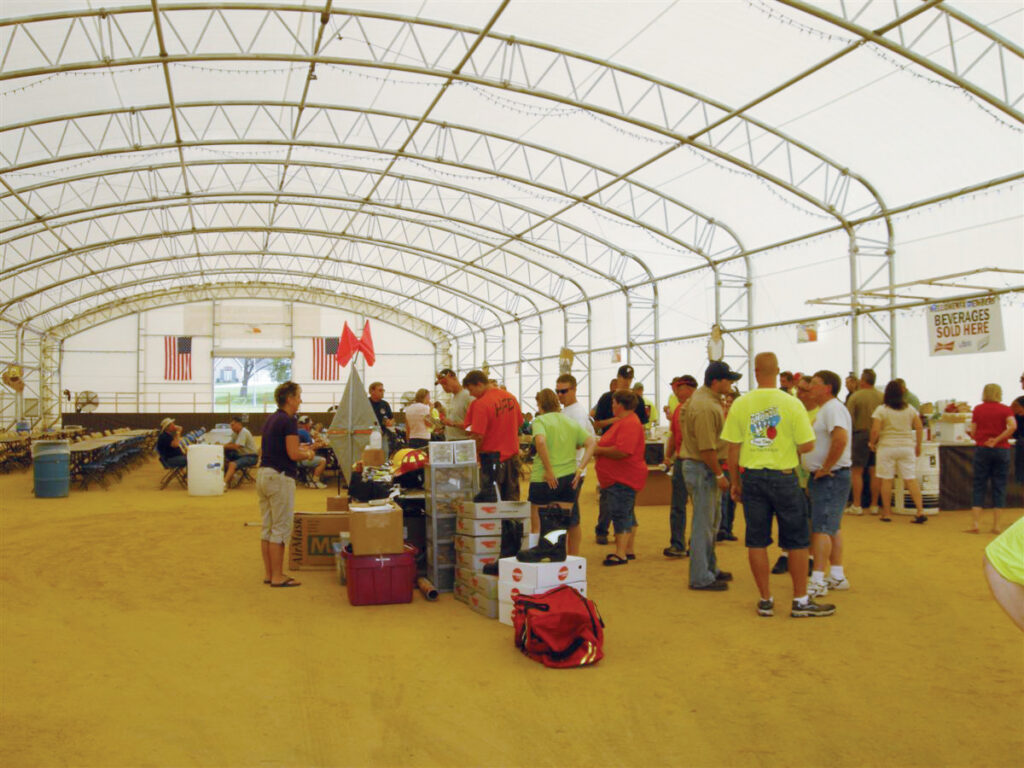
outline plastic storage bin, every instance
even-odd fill
[[[351,605],[373,605],[412,602],[416,572],[416,548],[406,543],[404,552],[400,554],[355,556],[348,550],[344,551],[348,598]]]
[[[35,495],[40,498],[68,497],[70,487],[70,446],[68,440],[37,440],[32,445],[32,454]]]

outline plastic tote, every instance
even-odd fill
[[[404,544],[404,553],[375,555],[354,556],[348,548],[343,552],[347,581],[347,591],[350,604],[354,606],[402,603],[408,603],[412,601],[416,572],[416,548],[409,544]]]
[[[70,485],[70,446],[68,440],[37,440],[32,445],[32,453],[34,476],[34,491],[36,496],[42,498],[68,497]]]
[[[188,482],[188,493],[192,496],[204,496],[221,495],[224,491],[224,451],[222,445],[214,445],[196,444],[189,447],[187,454]]]

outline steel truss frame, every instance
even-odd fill
[[[471,322],[450,340],[460,370],[482,362],[521,369],[520,392],[533,392],[545,375],[544,315],[561,313],[564,345],[589,357],[591,304],[606,293],[590,285],[598,279],[626,297],[625,339],[630,361],[644,378],[658,370],[658,281],[705,268],[714,272],[715,319],[726,332],[730,356],[749,359],[754,318],[750,289],[750,254],[773,246],[746,249],[729,227],[637,180],[637,173],[673,152],[688,151],[762,179],[799,206],[831,216],[849,236],[853,355],[877,341],[860,329],[861,316],[868,316],[895,371],[893,311],[887,329],[859,309],[862,295],[877,295],[893,284],[893,231],[887,208],[869,183],[839,163],[745,114],[747,110],[864,44],[877,45],[934,73],[1020,123],[1019,96],[1008,91],[1005,60],[1021,50],[939,0],[918,4],[871,2],[842,5],[842,16],[796,0],[781,3],[859,36],[858,42],[746,104],[733,108],[657,78],[584,55],[490,32],[506,1],[483,29],[392,15],[292,5],[193,3],[164,7],[152,6],[50,14],[0,22],[0,82],[103,68],[159,66],[163,71],[168,101],[126,110],[102,110],[43,119],[4,129],[17,149],[0,170],[0,200],[20,223],[5,229],[0,276],[0,321],[43,323],[40,339],[75,328],[73,311],[95,319],[119,305],[136,307],[136,291],[174,291],[173,281],[200,278],[211,292],[236,289],[212,279],[234,275],[281,275],[276,288],[330,297],[342,287],[362,302],[386,274],[384,291],[429,290],[434,303],[407,299],[394,305],[452,332],[458,322],[439,319],[472,306]],[[656,153],[623,173],[514,137],[431,119],[431,112],[449,87],[469,88],[490,98],[520,95],[580,111],[660,144]],[[269,62],[309,67],[300,101],[178,103],[174,97],[172,72],[176,65]],[[440,89],[426,110],[414,115],[308,102],[317,67],[425,78]],[[647,232],[662,248],[695,265],[655,273],[636,255],[573,224],[566,215],[576,209],[614,218]],[[216,192],[192,152],[282,147],[285,159],[234,159],[215,163],[232,191]],[[557,206],[553,210],[516,204],[472,188],[472,174],[496,178]],[[920,52],[928,31],[941,21],[947,27],[952,67],[945,67]],[[1003,94],[980,78],[985,56],[999,57]],[[107,158],[122,165],[68,178],[66,171],[76,163]],[[970,35],[983,35],[989,47],[969,65],[958,52]],[[299,152],[339,152],[365,163],[313,163]],[[44,167],[63,176],[58,182],[21,185],[21,176]],[[243,211],[258,223],[241,226],[218,225],[228,210]],[[207,31],[217,26],[228,31],[235,48],[216,48]],[[369,146],[350,143],[360,120],[377,142]],[[86,137],[88,152],[63,151],[64,136]],[[178,159],[167,164],[132,163],[164,149]],[[251,37],[235,31],[226,14],[244,14]],[[303,288],[292,268],[317,261]],[[510,323],[518,325],[515,359],[508,357]],[[452,168],[470,180],[456,186],[442,176]],[[186,29],[179,20],[204,14],[204,24]],[[437,204],[439,189],[455,193],[453,205]],[[116,279],[141,267],[145,276],[124,283]],[[330,142],[307,138],[315,130],[330,129]],[[392,46],[401,37],[416,41],[413,47]],[[424,171],[416,176],[399,170],[411,164]],[[322,228],[311,236],[306,227],[318,218]],[[382,158],[387,168],[373,167],[367,158]],[[88,306],[114,296],[99,312]],[[882,14],[871,28],[858,22]],[[14,50],[21,70],[10,70]]]

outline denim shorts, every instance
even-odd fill
[[[849,468],[833,469],[833,474],[816,480],[812,474],[809,480],[809,488],[811,507],[812,532],[833,535],[838,533],[845,505],[850,492],[851,482],[851,472]]]
[[[633,488],[621,483],[617,483],[601,489],[599,504],[602,515],[607,512],[610,516],[615,533],[620,534],[629,533],[637,523],[634,511],[636,492]]]
[[[557,478],[557,487],[552,489],[543,481],[530,483],[528,497],[529,503],[543,506],[554,502],[572,503],[576,501],[576,490],[572,488],[572,481],[575,475],[571,474]]]
[[[800,488],[795,470],[782,471],[778,470],[749,469],[742,472],[742,503],[746,522],[745,545],[749,548],[765,548],[772,543],[771,527],[773,516],[777,521],[780,548],[787,550],[808,548],[810,538],[806,513],[806,498]]]

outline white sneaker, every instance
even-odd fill
[[[828,594],[829,588],[826,582],[821,582],[809,581],[807,588],[807,593],[810,598],[824,596]]]
[[[311,485],[312,488],[321,489],[323,489],[327,488],[327,485],[319,481],[314,481]]]
[[[879,508],[876,506],[872,506],[869,511],[869,514],[873,516],[877,516],[879,513]]]
[[[852,515],[861,516],[864,514],[862,507],[856,505],[852,505],[847,508],[847,513]]]
[[[845,591],[850,589],[849,581],[844,577],[841,579],[836,579],[831,576],[827,576],[825,582],[829,590],[836,591]]]

